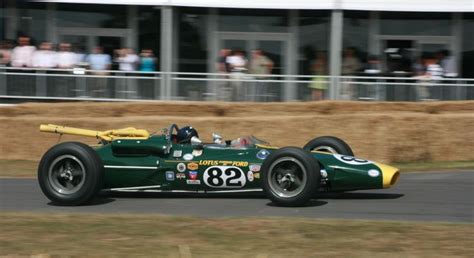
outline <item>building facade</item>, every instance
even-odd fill
[[[455,61],[458,77],[474,79],[474,9],[472,1],[408,1],[404,0],[376,1],[335,0],[331,1],[314,1],[300,0],[283,3],[272,1],[239,1],[235,3],[208,0],[202,1],[154,1],[150,0],[134,1],[22,1],[4,0],[2,4],[0,38],[14,40],[20,35],[28,35],[37,43],[44,41],[71,43],[78,52],[90,53],[95,46],[101,45],[109,55],[117,48],[128,47],[138,50],[146,48],[152,49],[159,60],[158,70],[168,72],[216,72],[216,62],[221,48],[241,49],[248,54],[254,49],[261,48],[274,63],[273,73],[283,75],[305,75],[314,74],[313,64],[318,56],[327,63],[327,69],[319,70],[319,75],[344,75],[348,73],[345,58],[351,54],[358,67],[349,71],[353,74],[376,58],[382,71],[389,72],[412,69],[419,58],[425,55],[434,55],[442,50],[449,50]],[[299,93],[287,86],[285,98],[292,99]]]

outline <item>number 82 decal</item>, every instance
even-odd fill
[[[203,179],[206,185],[213,188],[242,188],[246,182],[246,178],[244,172],[240,168],[233,166],[213,166],[206,169],[203,175]]]

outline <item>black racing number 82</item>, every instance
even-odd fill
[[[240,188],[244,186],[246,182],[246,178],[244,173],[240,168],[233,166],[213,166],[205,170],[203,177],[205,184],[210,187],[217,188]]]

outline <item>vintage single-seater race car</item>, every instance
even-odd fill
[[[335,137],[325,136],[316,138],[308,142],[303,148],[295,147],[276,148],[252,136],[246,136],[233,140],[223,141],[221,136],[213,133],[213,143],[203,143],[194,128],[188,126],[180,129],[174,124],[157,134],[151,135],[145,130],[131,128],[103,131],[96,131],[53,125],[40,125],[40,131],[62,134],[68,134],[95,137],[100,140],[100,144],[92,146],[77,142],[65,142],[55,145],[44,154],[38,168],[38,180],[43,193],[54,203],[61,205],[81,205],[93,199],[101,190],[116,191],[163,192],[230,192],[263,191],[275,204],[283,206],[299,206],[304,205],[324,191],[342,191],[389,188],[397,182],[399,175],[398,169],[379,163],[354,157],[352,150],[345,142]]]

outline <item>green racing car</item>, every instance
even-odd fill
[[[295,147],[276,148],[252,136],[245,136],[237,139],[224,141],[220,135],[213,134],[213,142],[203,143],[195,129],[189,126],[180,129],[174,124],[157,134],[151,135],[145,130],[130,128],[102,131],[97,131],[53,125],[40,125],[40,131],[62,134],[68,134],[95,137],[101,142],[97,145],[91,146],[78,142],[65,142],[55,145],[43,155],[38,168],[38,180],[43,193],[54,203],[60,205],[84,205],[98,195],[99,191],[156,192],[234,192],[263,191],[270,200],[279,206],[303,206],[323,192],[389,188],[395,184],[399,177],[399,170],[387,165],[355,157],[349,145],[340,139],[330,136],[318,137],[308,142],[303,148]]]

